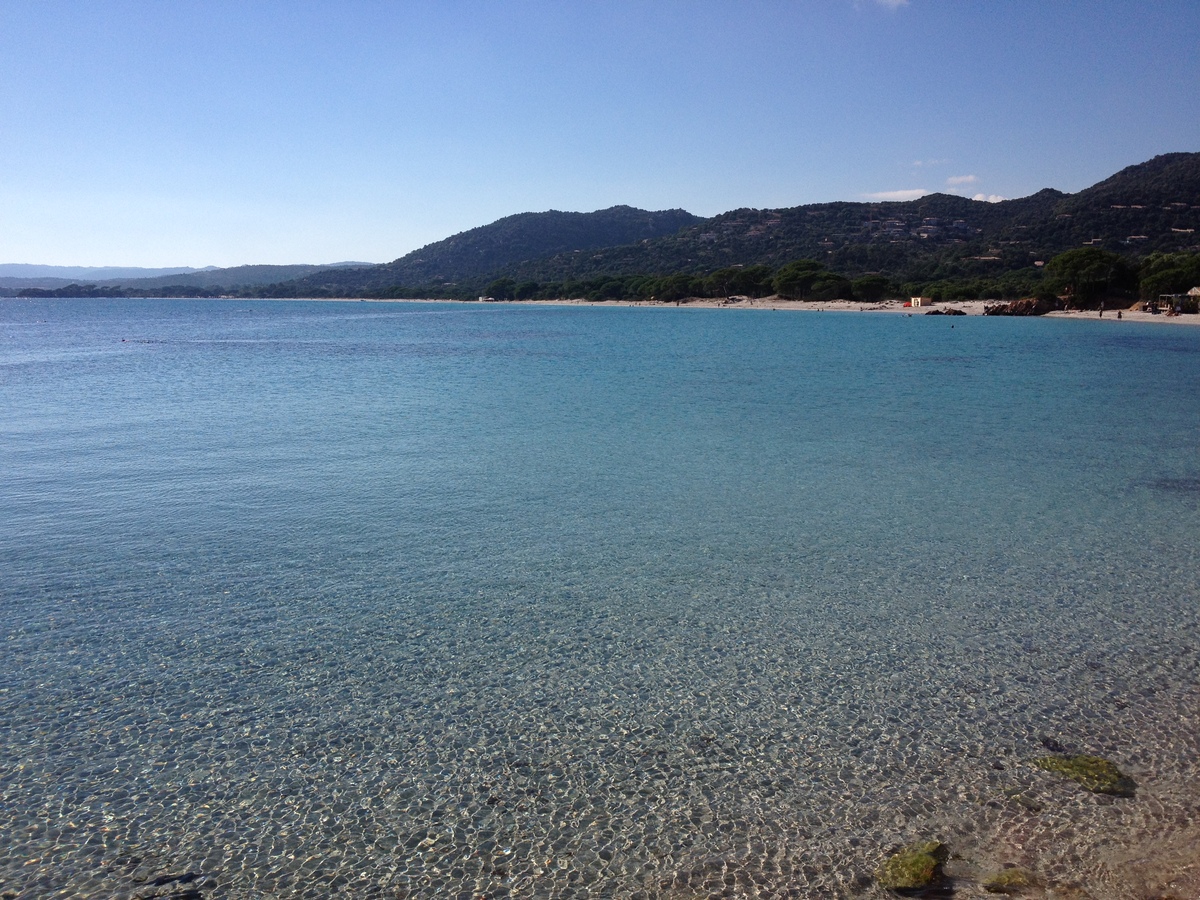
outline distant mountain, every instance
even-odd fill
[[[44,288],[53,289],[66,286],[85,279],[79,279],[44,277],[10,277],[0,276],[0,291],[7,295],[19,289],[30,288]]]
[[[947,247],[971,247],[973,256],[987,253],[980,245],[1007,237],[1006,231],[1046,219],[1064,195],[1054,191],[1044,191],[1029,198],[994,205],[946,194],[933,194],[911,202],[865,203],[841,202],[768,210],[740,209],[718,215],[668,237],[631,246],[602,248],[592,254],[558,255],[510,267],[504,274],[520,279],[558,280],[593,277],[600,274],[662,273],[683,272],[700,274],[731,266],[767,265],[775,268],[798,258],[817,259],[836,269],[853,273],[897,269]]]
[[[106,267],[78,267],[0,264],[0,288],[16,290],[28,288],[60,289],[72,284],[79,284],[147,290],[170,287],[206,289],[237,289],[293,281],[304,276],[329,269],[374,268],[377,264],[365,262],[339,262],[323,265],[302,264],[288,265],[250,265],[226,268],[210,267],[199,269],[186,267],[161,269]]]
[[[169,275],[188,274],[206,270],[193,267],[154,268],[102,266],[103,267],[63,266],[9,263],[0,265],[0,279],[56,279],[65,282],[84,280],[93,281],[132,278],[148,278]]]
[[[1073,196],[1048,188],[1026,198],[990,203],[939,193],[908,202],[820,204],[773,210],[743,209],[725,213],[666,237],[633,246],[612,247],[590,254],[558,255],[507,267],[502,274],[519,279],[554,280],[637,273],[704,273],[729,266],[766,265],[776,267],[798,258],[814,258],[849,276],[881,271],[901,280],[971,277],[1025,268],[1072,248],[1089,244],[1136,257],[1152,251],[1172,252],[1195,247],[1200,239],[1200,153],[1179,153],[1160,157],[1125,170]]]
[[[226,268],[214,268],[183,275],[167,275],[154,278],[130,279],[96,283],[106,285],[116,285],[139,289],[180,286],[210,289],[224,288],[229,290],[293,281],[315,273],[327,271],[355,270],[358,266],[368,269],[377,268],[373,263],[336,263],[327,265],[249,265]]]
[[[1200,153],[1173,153],[1130,167],[1073,196],[1049,188],[1023,198],[991,203],[938,193],[907,202],[839,202],[769,210],[739,209],[705,220],[679,210],[653,214],[623,206],[588,214],[551,212],[515,215],[428,246],[388,264],[369,269],[315,273],[282,288],[298,294],[355,294],[424,287],[433,295],[469,295],[499,277],[544,283],[638,274],[705,274],[727,267],[780,266],[799,258],[816,259],[848,277],[881,272],[899,283],[995,277],[1028,271],[1065,250],[1086,245],[1097,246],[1134,257],[1197,248],[1200,243]]]
[[[397,284],[435,284],[470,279],[557,254],[580,252],[656,239],[705,220],[680,209],[650,212],[625,205],[589,213],[552,211],[512,215],[423,247],[390,263],[357,272],[324,272],[302,279],[299,286],[329,290],[382,288]]]
[[[556,253],[582,251],[652,239],[676,233],[682,228],[705,220],[681,209],[650,212],[626,206],[615,207],[591,213],[566,212],[524,213],[503,218],[489,225],[462,233],[409,254],[385,266],[389,272],[406,279],[426,279],[465,277],[489,273],[507,265]]]

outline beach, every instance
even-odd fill
[[[815,312],[850,312],[900,314],[915,316],[954,310],[969,316],[982,316],[987,307],[998,305],[1007,301],[985,300],[946,301],[917,308],[906,306],[903,300],[872,302],[840,300],[817,301],[789,300],[777,297],[768,297],[759,299],[741,298],[726,300],[710,298],[692,298],[679,304],[684,307]],[[1091,319],[1115,322],[1148,322],[1161,324],[1200,325],[1200,315],[1168,316],[1164,314],[1157,315],[1133,309],[1121,309],[1121,319],[1117,318],[1118,308],[1109,308],[1100,316],[1098,310],[1078,310],[1053,312],[1045,315],[1052,318]],[[559,302],[569,305],[598,305],[666,307],[674,304],[645,301],[610,301],[564,300]]]
[[[1200,315],[1192,314],[1187,314],[1176,316],[1170,316],[1163,314],[1153,314],[1144,311],[1131,309],[1121,310],[1121,318],[1117,319],[1117,310],[1106,309],[1101,317],[1097,310],[1060,312],[1047,313],[1047,317],[1052,318],[1081,319],[1095,319],[1099,321],[1119,323],[1127,321],[1131,322],[1193,326],[1200,325]]]
[[[947,301],[916,308],[909,307],[901,300],[867,302],[836,299],[823,301],[791,300],[774,296],[763,298],[688,298],[677,303],[642,300],[611,300],[593,301],[584,299],[564,298],[549,300],[507,301],[464,301],[470,304],[485,303],[490,306],[530,307],[543,306],[575,306],[596,307],[760,310],[799,312],[849,312],[917,316],[954,310],[969,316],[983,316],[985,309],[1008,301],[986,300]],[[1102,317],[1097,310],[1056,311],[1045,314],[1045,318],[1090,319],[1112,323],[1127,322],[1200,326],[1200,315],[1189,314],[1174,316],[1145,312],[1139,309],[1113,307],[1105,310]],[[446,302],[435,300],[367,301],[370,302]],[[1118,308],[1122,316],[1118,320]]]

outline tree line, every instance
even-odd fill
[[[500,301],[572,298],[593,301],[617,300],[674,303],[694,298],[777,297],[811,302],[837,299],[870,302],[922,295],[941,302],[963,300],[1063,299],[1069,305],[1087,309],[1108,298],[1153,300],[1164,294],[1183,294],[1200,284],[1200,253],[1152,253],[1138,262],[1099,247],[1082,247],[1057,255],[1042,267],[988,277],[899,282],[882,272],[850,278],[813,259],[797,259],[778,268],[762,265],[724,267],[707,274],[668,274],[603,275],[559,281],[518,280],[511,277],[469,280],[454,284],[398,285],[361,292],[301,286],[291,282],[244,288],[198,288],[181,285],[148,289],[74,284],[57,289],[23,289],[17,297],[205,297],[276,298],[348,296],[377,299],[442,299],[471,300],[481,296]]]
[[[1042,299],[1064,298],[1070,305],[1088,308],[1107,298],[1152,300],[1163,294],[1178,294],[1200,285],[1200,253],[1152,253],[1138,264],[1119,254],[1101,248],[1083,247],[1054,256],[1042,267],[990,277],[947,279],[901,283],[881,272],[850,278],[813,259],[798,259],[777,269],[762,265],[723,268],[706,275],[683,274],[603,276],[559,282],[518,281],[507,277],[492,280],[483,288],[483,295],[496,300],[527,300],[573,298],[592,300],[644,300],[674,303],[688,298],[767,297],[814,301],[838,299],[869,302],[925,295],[936,301]]]

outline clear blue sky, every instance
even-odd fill
[[[1073,192],[1158,153],[1200,149],[1200,1],[788,0],[545,2],[185,0],[13,1],[0,4],[0,262],[149,266],[390,260],[432,241],[522,210],[594,210],[618,204],[710,215],[738,207],[776,207],[919,190],[1017,198],[1047,186]]]

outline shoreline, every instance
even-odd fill
[[[927,308],[907,308],[901,300],[870,302],[839,300],[820,301],[788,300],[773,296],[759,299],[741,298],[732,301],[715,298],[691,298],[681,303],[640,300],[610,300],[592,301],[584,299],[521,300],[488,301],[470,300],[464,301],[435,298],[262,298],[268,299],[382,303],[449,303],[467,305],[518,307],[600,307],[615,308],[767,310],[772,311],[882,313],[896,315],[922,316],[931,311],[959,310],[968,316],[983,316],[985,308],[1003,301],[989,300],[946,301]],[[1200,315],[1167,316],[1131,309],[1115,308],[1106,310],[1102,317],[1097,310],[1054,311],[1040,316],[1029,316],[1023,318],[1055,318],[1112,322],[1144,322],[1181,325],[1200,325]],[[1119,310],[1122,318],[1116,318]]]
[[[458,300],[443,298],[276,297],[246,298],[233,297],[205,298],[168,297],[140,299],[212,299],[246,302],[415,303],[439,303],[476,306],[531,307],[585,307],[667,309],[718,309],[771,311],[884,313],[893,315],[924,316],[931,311],[942,312],[956,310],[968,316],[982,316],[986,307],[1005,301],[987,300],[948,301],[921,308],[906,307],[901,299],[872,302],[840,300],[817,301],[793,300],[773,296],[753,299],[689,298],[678,303],[643,300],[607,300],[593,301],[580,298],[562,298],[547,300],[504,300],[500,301]],[[1171,316],[1118,307],[1105,310],[1102,316],[1098,310],[1053,311],[1039,316],[1028,316],[1023,318],[1052,318],[1109,322],[1136,322],[1193,326],[1200,326],[1200,315]],[[0,300],[41,299],[91,299],[87,298],[4,298]]]
[[[1116,316],[1116,310],[1106,310],[1103,317],[1099,316],[1097,311],[1058,311],[1045,314],[1045,318],[1084,319],[1108,322],[1129,321],[1163,324],[1186,325],[1200,325],[1200,315],[1188,314],[1176,316],[1168,316],[1164,314],[1156,314],[1135,310],[1121,310],[1122,319],[1118,320]]]

